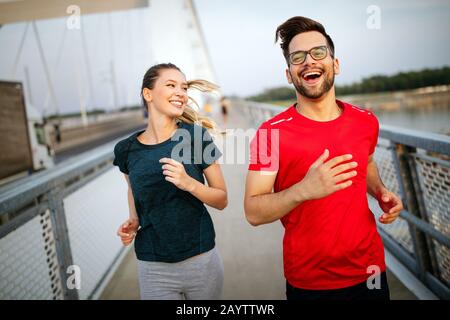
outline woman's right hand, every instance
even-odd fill
[[[134,239],[136,235],[137,231],[139,227],[139,220],[135,219],[128,219],[120,226],[117,232],[117,234],[121,239],[122,242],[124,246],[128,246]]]

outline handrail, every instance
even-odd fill
[[[109,143],[95,149],[81,154],[67,161],[61,163],[47,170],[22,179],[14,183],[4,186],[0,190],[0,217],[6,213],[18,209],[21,205],[34,199],[36,195],[45,193],[59,185],[76,177],[85,171],[88,171],[105,162],[112,161],[113,157],[113,143]]]

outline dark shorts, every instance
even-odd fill
[[[286,292],[287,300],[377,300],[386,301],[390,300],[390,296],[386,273],[384,272],[380,274],[380,288],[369,289],[366,282],[361,283],[353,286],[340,289],[326,290],[311,290],[296,288],[292,286],[286,281]]]

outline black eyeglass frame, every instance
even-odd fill
[[[330,55],[333,59],[333,54],[327,45],[320,45],[322,46],[317,46],[310,49],[306,51],[304,50],[298,50],[293,52],[289,54],[288,59],[289,64],[298,65],[304,63],[306,59],[308,54],[316,61],[319,61],[325,59],[328,55],[329,52],[330,54]],[[314,57],[310,52],[315,49],[319,49],[317,48],[325,48],[326,54],[323,58],[318,59],[314,58]],[[292,56],[298,53],[301,52],[305,53],[304,60],[298,63],[293,63],[292,60]]]

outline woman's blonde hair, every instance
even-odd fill
[[[192,124],[197,124],[209,130],[216,130],[217,126],[213,120],[208,117],[201,115],[192,107],[188,103],[182,115],[176,119],[185,123]],[[163,63],[152,66],[144,75],[141,92],[144,107],[147,111],[147,104],[142,95],[143,88],[153,89],[155,83],[160,75],[160,71],[167,69],[174,69],[182,72],[177,66],[171,63]],[[197,79],[188,81],[188,89],[194,88],[202,92],[215,92],[219,87],[211,82],[204,80]],[[192,97],[188,96],[190,102],[194,103],[199,108],[198,104]]]

